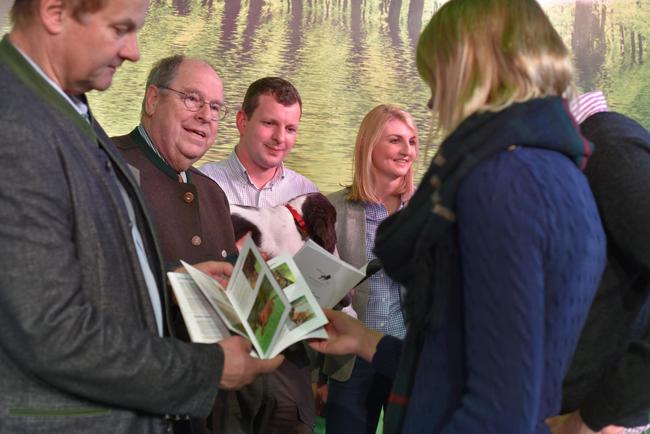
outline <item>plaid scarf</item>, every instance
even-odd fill
[[[407,207],[385,220],[376,233],[375,252],[389,277],[407,287],[403,305],[408,329],[387,409],[384,430],[385,434],[398,434],[402,429],[425,335],[436,331],[444,320],[449,291],[461,287],[455,207],[456,194],[463,179],[478,164],[494,155],[515,145],[553,150],[567,155],[582,169],[592,151],[592,144],[581,136],[564,100],[559,97],[547,97],[514,104],[501,111],[476,114],[467,119],[445,139]]]

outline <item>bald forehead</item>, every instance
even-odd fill
[[[223,84],[221,79],[214,67],[207,62],[200,59],[185,59],[178,67],[177,72],[172,82],[174,86],[183,87],[182,91],[195,91],[210,99],[216,99],[220,101],[223,99]]]
[[[187,58],[182,61],[178,68],[179,72],[186,70],[193,70],[199,73],[209,75],[214,75],[221,83],[221,78],[215,68],[211,64],[206,61],[199,59]]]

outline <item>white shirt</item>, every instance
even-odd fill
[[[230,204],[263,208],[272,207],[284,204],[298,196],[319,191],[315,184],[302,175],[281,165],[272,179],[260,189],[253,183],[244,167],[233,149],[229,158],[223,161],[210,163],[201,166],[199,170],[212,179],[220,186],[225,193]]]

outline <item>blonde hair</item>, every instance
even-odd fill
[[[420,36],[416,56],[418,70],[423,80],[429,84],[432,94],[432,110],[444,132],[449,133],[465,119],[476,112],[499,111],[514,103],[547,96],[571,96],[573,89],[573,68],[568,50],[539,5],[533,0],[450,0],[436,12]]]
[[[374,203],[381,203],[374,190],[372,174],[373,170],[372,155],[374,148],[381,140],[386,124],[393,119],[400,120],[409,127],[417,138],[417,129],[410,114],[397,106],[382,104],[377,106],[365,115],[360,125],[356,139],[353,160],[353,181],[348,196],[350,200],[362,201]],[[414,188],[414,166],[411,165],[397,192],[407,199],[412,195]]]

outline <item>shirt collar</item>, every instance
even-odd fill
[[[138,132],[148,148],[157,158],[160,161],[158,162],[164,164],[162,168],[171,178],[176,179],[180,182],[187,183],[189,178],[187,172],[185,171],[176,172],[159,151],[155,145],[141,123],[136,128]],[[171,173],[176,174],[172,177]]]
[[[89,120],[89,108],[84,98],[72,96],[64,92],[62,88],[53,81],[27,54],[14,44],[14,47],[41,77],[70,103],[77,112],[87,120]]]
[[[384,204],[382,203],[368,202],[364,202],[365,206],[364,205],[367,218],[380,221],[388,216],[388,211]],[[400,204],[397,211],[401,210],[406,204],[403,194],[400,200]]]
[[[238,173],[253,186],[257,188],[250,178],[248,172],[244,166],[241,162],[236,153],[237,146],[235,146],[228,161],[230,168],[233,172]],[[262,189],[267,189],[271,188],[276,184],[285,178],[284,162],[282,162],[276,171],[273,177]]]
[[[597,113],[609,111],[605,95],[600,91],[592,91],[580,95],[572,100],[570,103],[570,109],[575,119],[577,124],[580,124],[589,117]]]

